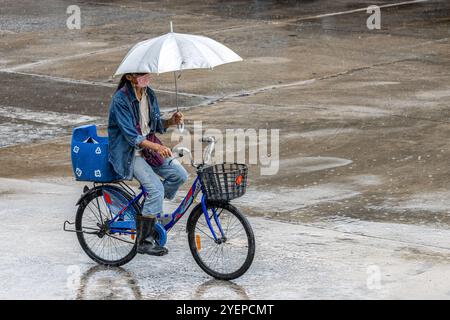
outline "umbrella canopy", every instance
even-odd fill
[[[170,32],[170,33],[138,43],[130,50],[121,63],[115,74],[118,75],[128,73],[158,73],[171,72],[190,69],[194,69],[207,68],[211,69],[219,65],[232,62],[242,61],[241,57],[225,46],[214,40],[203,36],[194,35]]]
[[[176,71],[192,69],[201,69],[206,68],[211,69],[219,65],[232,62],[243,61],[241,57],[225,46],[214,40],[203,36],[178,33],[173,32],[172,22],[170,22],[170,32],[164,35],[137,43],[127,54],[119,66],[115,74],[118,75],[129,73],[157,73],[174,72],[176,108],[178,113],[178,92]],[[179,129],[183,131],[184,126],[180,124]]]

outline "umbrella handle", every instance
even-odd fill
[[[173,72],[174,76],[175,90],[176,107],[177,112],[179,111],[178,104],[178,94],[177,79],[176,73],[175,71]]]
[[[177,76],[175,71],[173,72],[174,76],[175,87],[176,105],[176,112],[179,112],[178,101],[178,93],[177,80]],[[180,123],[182,124],[178,124],[177,127],[181,134],[184,130],[184,123]],[[181,76],[181,73],[180,74]]]

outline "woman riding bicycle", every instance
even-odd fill
[[[149,193],[142,208],[142,215],[138,215],[136,219],[137,245],[137,252],[142,254],[157,255],[163,255],[168,253],[167,249],[158,245],[153,237],[154,228],[158,215],[163,214],[163,198],[173,199],[178,189],[187,179],[188,173],[176,159],[169,159],[173,155],[168,147],[162,145],[154,133],[164,133],[169,126],[177,125],[183,123],[183,114],[179,112],[174,113],[170,119],[162,119],[155,93],[149,86],[150,73],[123,74],[110,106],[108,128],[109,160],[117,174],[126,180],[131,180],[134,176]]]

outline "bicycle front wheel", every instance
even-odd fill
[[[218,239],[214,239],[212,233],[202,209],[201,205],[196,206],[193,210],[187,226],[189,246],[194,259],[203,271],[217,279],[226,280],[231,280],[240,277],[248,270],[252,263],[255,253],[255,238],[250,224],[238,209],[229,203],[216,204],[208,203],[207,206],[209,219],[216,235]],[[217,217],[217,223],[214,217],[215,210]],[[223,232],[220,231],[219,224]]]

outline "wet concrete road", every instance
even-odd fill
[[[449,298],[450,279],[446,275],[450,258],[450,231],[433,229],[422,226],[365,222],[347,219],[336,219],[332,222],[297,224],[279,222],[264,218],[249,218],[256,236],[257,251],[253,265],[245,275],[231,282],[213,280],[196,265],[188,248],[184,217],[169,235],[168,245],[169,255],[162,257],[151,257],[139,255],[129,263],[120,268],[106,268],[98,266],[85,255],[78,243],[74,234],[61,231],[63,219],[73,220],[76,209],[74,205],[79,196],[82,184],[65,179],[56,178],[51,182],[44,183],[33,180],[25,184],[21,180],[9,179],[0,179],[0,191],[2,198],[0,205],[0,215],[8,217],[8,230],[0,234],[0,242],[7,244],[2,249],[2,263],[0,267],[0,298],[19,299],[360,299]],[[166,208],[171,208],[174,204],[166,203]]]
[[[177,298],[216,297],[217,291],[225,290],[224,298],[448,298],[449,286],[447,275],[450,221],[449,121],[450,73],[450,5],[448,1],[410,1],[400,4],[390,1],[289,1],[285,3],[268,1],[235,1],[231,2],[165,1],[163,5],[145,1],[43,1],[28,4],[0,0],[0,177],[13,179],[0,181],[0,215],[8,227],[0,236],[5,246],[0,252],[5,258],[0,271],[0,298],[56,298]],[[70,160],[70,130],[77,125],[87,123],[105,124],[110,99],[117,81],[112,75],[128,49],[136,42],[167,32],[170,19],[174,22],[175,31],[209,36],[227,45],[243,57],[244,62],[221,66],[212,71],[184,71],[179,82],[181,104],[185,109],[187,129],[200,119],[209,128],[265,128],[280,129],[279,170],[275,176],[261,176],[259,166],[250,166],[251,186],[247,195],[237,202],[250,217],[258,238],[257,259],[248,274],[232,283],[211,282],[189,256],[183,231],[169,243],[172,254],[156,263],[141,256],[122,269],[106,270],[96,267],[81,251],[74,236],[60,232],[61,222],[74,217],[74,202],[82,187],[73,181]],[[161,74],[152,80],[163,110],[169,112],[174,106],[172,75]],[[66,7],[78,3],[82,13],[82,29],[68,31]],[[368,30],[366,7],[372,4],[381,6],[381,30]],[[67,287],[67,278],[79,271],[81,283]],[[17,242],[17,232],[28,233],[25,242]],[[162,138],[170,145],[170,133]]]

